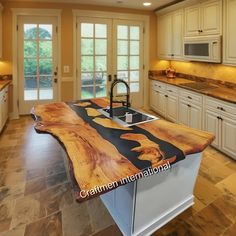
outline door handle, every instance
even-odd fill
[[[112,81],[112,75],[110,73],[108,76],[108,80],[109,82]]]

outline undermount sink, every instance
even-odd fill
[[[149,122],[154,120],[159,119],[159,118],[152,115],[146,114],[142,112],[136,110],[132,108],[128,108],[123,106],[121,107],[119,107],[113,108],[113,118],[110,117],[110,109],[109,107],[107,108],[98,109],[99,112],[105,116],[113,120],[119,124],[125,127],[127,127],[140,124],[143,123]],[[128,114],[133,117],[131,119],[129,116],[130,120],[127,120],[127,114]]]
[[[205,90],[218,88],[218,86],[204,82],[192,82],[190,83],[184,83],[180,84],[181,86],[196,90]]]

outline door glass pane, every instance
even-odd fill
[[[118,67],[118,70],[128,70],[128,56],[118,56],[117,58],[118,62],[118,66],[117,64]]]
[[[24,40],[24,72],[25,76],[24,87],[24,100],[40,100],[53,99],[53,77],[52,79],[54,65],[53,64],[53,43],[52,39],[53,31],[53,24],[24,24],[24,37],[28,40]]]
[[[118,55],[128,55],[128,41],[124,40],[118,40],[118,46],[117,44],[118,49],[117,51]]]
[[[95,54],[98,55],[106,55],[107,51],[107,40],[105,39],[96,39],[95,42]]]
[[[106,56],[96,56],[95,59],[96,68],[94,69],[97,71],[106,71],[107,69],[107,67]]]
[[[37,100],[38,94],[37,95],[38,91],[37,77],[35,76],[25,76],[24,79],[25,79],[24,90],[24,100],[28,101],[33,100]]]
[[[126,93],[126,87],[123,83],[119,83],[118,85],[117,83],[117,93]]]
[[[108,28],[107,24],[97,23],[80,23],[81,29],[81,38],[80,36],[81,44],[81,53],[80,57],[81,69],[81,81],[82,87],[80,88],[81,94],[81,99],[87,99],[97,97],[102,97],[106,96],[107,92],[107,72],[108,68],[107,63],[108,39]]]
[[[130,83],[130,92],[139,92],[139,83]]]
[[[130,71],[130,80],[131,82],[135,82],[139,81],[139,71]]]
[[[89,86],[93,85],[94,82],[93,73],[82,73],[81,75],[82,85],[91,85]]]
[[[126,81],[127,83],[128,81],[128,71],[118,71],[117,75],[118,79],[121,79]]]
[[[107,92],[105,91],[107,91],[105,86],[96,86],[96,96],[97,98],[102,97],[106,97],[107,93],[106,95]]]
[[[130,39],[133,40],[139,40],[140,38],[140,27],[138,26],[131,26],[130,29]]]
[[[98,85],[106,85],[107,83],[107,73],[102,73],[104,72],[100,73],[96,73],[95,76],[95,84]]]
[[[133,55],[139,55],[139,41],[131,41],[130,44],[130,54]]]
[[[82,56],[81,59],[81,68],[82,72],[90,72],[94,70],[94,67],[93,56]]]
[[[37,25],[35,24],[24,24],[24,39],[36,39],[37,37]]]
[[[42,75],[52,75],[52,59],[40,59],[39,62],[39,74]]]
[[[39,99],[42,100],[53,99],[53,89],[52,80],[52,76],[40,76],[39,83]]]
[[[39,27],[39,39],[46,39],[51,40],[52,38],[52,25],[50,24],[40,24]]]
[[[84,99],[89,99],[94,97],[94,91],[93,93],[94,87],[82,87],[81,90],[81,98]]]
[[[81,23],[81,36],[84,37],[93,37],[94,33],[93,32],[93,24],[89,23]]]
[[[52,57],[52,41],[39,41],[39,56],[42,57]]]
[[[25,60],[24,58],[24,75],[37,75],[37,59],[30,59],[26,58]]]
[[[98,38],[107,38],[107,25],[105,24],[95,24],[95,37]]]
[[[117,38],[120,39],[128,39],[128,26],[122,25],[118,25],[117,30]]]
[[[93,39],[81,39],[81,54],[84,55],[93,55]]]
[[[138,70],[139,68],[139,56],[130,56],[130,69],[133,70]]]
[[[140,62],[141,64],[140,57],[140,26],[118,25],[117,28],[117,74],[118,78],[126,81],[130,86],[132,92],[138,92],[140,89]],[[117,93],[124,93],[125,89],[123,85],[119,85],[117,88]]]
[[[37,55],[37,43],[34,41],[24,41],[24,57],[36,57]]]

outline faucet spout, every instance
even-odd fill
[[[111,85],[110,96],[110,115],[111,119],[113,116],[113,103],[116,102],[116,103],[118,102],[124,104],[122,105],[126,105],[127,108],[130,107],[130,89],[128,83],[121,79],[117,79],[117,77],[115,77],[115,78]],[[123,83],[126,87],[126,102],[124,101],[114,101],[113,98],[113,93],[114,87],[119,83]]]

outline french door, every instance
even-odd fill
[[[57,99],[57,73],[58,68],[57,63],[57,45],[56,18],[52,17],[32,17],[24,16],[19,17],[18,26],[18,48],[19,50],[18,54],[19,88],[19,114],[28,114],[33,106],[37,104],[41,104],[56,101]]]
[[[129,84],[131,93],[131,100],[132,106],[139,107],[143,106],[143,22],[133,21],[119,20],[77,17],[77,22],[77,75],[77,91],[80,99],[85,99],[103,97],[109,96],[110,84],[115,77],[125,80]],[[122,84],[118,84],[115,91],[116,94],[121,95],[126,93],[126,87]]]

